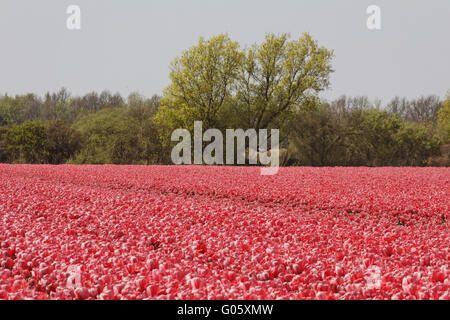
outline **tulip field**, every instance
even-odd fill
[[[0,165],[0,299],[303,299],[450,299],[450,168],[281,168],[275,176],[261,176],[259,167],[157,166],[64,166]]]

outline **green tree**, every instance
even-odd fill
[[[46,148],[48,155],[48,163],[53,164],[60,164],[64,163],[75,155],[80,149],[82,145],[82,138],[80,133],[76,130],[68,126],[61,120],[57,120],[50,123],[47,128],[47,141]]]
[[[333,52],[319,46],[308,33],[296,40],[290,41],[287,33],[279,36],[268,34],[261,45],[253,45],[250,49],[240,50],[239,44],[230,40],[227,35],[219,35],[208,40],[200,39],[197,45],[186,51],[172,63],[170,77],[171,83],[164,92],[159,110],[154,119],[165,147],[169,146],[171,133],[176,127],[192,130],[194,121],[203,121],[203,128],[243,128],[268,129],[285,127],[288,119],[306,101],[328,86]]]
[[[289,150],[291,153],[292,163],[297,165],[328,166],[338,164],[341,159],[337,159],[337,155],[343,146],[343,141],[345,137],[345,131],[341,124],[332,112],[329,105],[316,102],[312,102],[301,109],[290,122],[289,127],[291,129]]]
[[[171,71],[170,75],[171,83],[165,90],[161,103],[161,107],[156,119],[160,125],[165,125],[172,129],[177,127],[192,128],[194,120],[204,121],[205,127],[214,127],[218,125],[218,120],[221,113],[232,97],[232,93],[243,58],[243,54],[239,51],[239,43],[230,40],[228,36],[222,34],[207,40],[200,38],[198,44],[186,51],[171,64]]]
[[[155,164],[164,162],[170,153],[170,151],[164,149],[159,137],[157,127],[153,118],[159,108],[159,97],[155,96],[150,99],[146,99],[137,93],[133,93],[128,98],[128,115],[135,120],[138,124],[139,139],[141,147],[141,153],[140,158],[147,164]]]
[[[0,163],[8,163],[10,160],[10,156],[8,148],[7,140],[6,139],[8,131],[8,128],[6,127],[0,127]]]
[[[450,142],[450,95],[449,93],[448,97],[441,108],[438,113],[437,127],[441,136],[442,136],[444,143],[449,144]]]
[[[131,164],[139,163],[142,150],[142,146],[139,137],[139,125],[137,121],[128,115],[127,110],[120,108],[106,108],[96,113],[85,117],[76,123],[74,127],[83,135],[84,143],[83,147],[72,162],[80,164]]]
[[[355,126],[359,131],[355,138],[363,137],[362,141],[368,142],[369,148],[366,149],[368,153],[367,158],[369,162],[368,164],[374,166],[382,166],[391,165],[395,162],[397,143],[395,135],[402,125],[401,119],[396,116],[392,116],[388,111],[380,111],[375,109],[365,110],[363,120],[360,126]]]
[[[431,157],[440,155],[441,140],[438,136],[430,132],[425,126],[415,123],[411,123],[405,122],[396,134],[397,146],[395,150],[397,153],[397,164],[407,166],[424,166],[429,164],[429,160]]]
[[[28,121],[18,125],[13,125],[9,130],[6,137],[8,148],[11,153],[11,156],[14,162],[39,164],[40,163],[45,163],[48,156],[48,153],[46,149],[47,139],[47,128],[44,123],[37,121],[36,122]]]
[[[329,76],[332,71],[331,64],[333,52],[320,45],[306,32],[297,40],[290,40],[287,34],[280,35],[268,34],[262,44],[254,46],[245,52],[245,58],[239,74],[236,109],[234,110],[244,122],[241,126],[259,129],[275,127],[279,128],[293,113],[297,109],[314,95],[329,86]]]
[[[71,97],[69,91],[65,88],[61,88],[58,92],[54,93],[47,93],[43,102],[41,109],[41,118],[50,121],[58,120],[69,121],[70,119],[70,101]]]
[[[7,125],[20,124],[26,121],[32,121],[39,120],[40,111],[41,103],[40,98],[33,94],[28,94],[24,95],[16,95],[13,99],[13,97],[6,96],[0,97],[0,125]]]
[[[17,123],[16,120],[17,114],[15,106],[15,99],[6,95],[0,98],[0,126],[10,126]]]

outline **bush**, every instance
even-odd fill
[[[82,137],[80,133],[76,130],[68,126],[62,121],[57,120],[52,122],[48,125],[47,132],[47,142],[46,147],[48,155],[47,161],[51,164],[60,164],[64,163],[72,157],[81,149],[82,143]]]
[[[38,164],[45,163],[48,158],[48,153],[46,149],[47,139],[47,128],[44,123],[37,121],[27,121],[20,125],[13,125],[9,130],[6,136],[7,147],[13,162]]]

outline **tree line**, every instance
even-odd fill
[[[203,121],[204,128],[280,129],[281,165],[334,166],[406,166],[449,165],[450,123],[450,95],[443,101],[437,96],[422,96],[416,99],[396,98],[384,105],[379,101],[371,101],[366,97],[341,97],[333,101],[319,100],[319,93],[328,87],[334,52],[318,45],[308,33],[292,41],[287,34],[277,35],[268,34],[263,42],[244,48],[224,34],[207,39],[200,38],[198,43],[184,52],[170,66],[170,84],[162,94],[147,98],[135,92],[126,97],[106,91],[99,93],[94,92],[81,96],[74,96],[65,88],[42,97],[32,94],[10,96],[0,95],[0,162],[12,163],[61,164],[170,164],[171,150],[175,143],[170,140],[172,131],[178,128],[193,130],[194,121]]]

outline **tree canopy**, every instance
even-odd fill
[[[288,165],[334,166],[417,166],[450,164],[450,93],[444,102],[436,95],[420,96],[415,99],[396,97],[384,105],[381,100],[371,101],[367,96],[343,97],[330,101],[319,98],[321,92],[329,87],[334,52],[320,45],[306,32],[297,39],[291,39],[288,34],[267,34],[262,42],[244,47],[224,33],[207,39],[202,38],[173,61],[170,67],[170,82],[161,95],[147,98],[136,92],[126,97],[106,91],[90,92],[82,96],[74,96],[66,88],[40,96],[30,93],[16,96],[0,95],[0,162],[22,163],[127,164],[171,164],[172,132],[181,127],[192,132],[195,121],[202,121],[204,130],[213,128],[225,133],[226,129],[280,129],[281,164]]]

